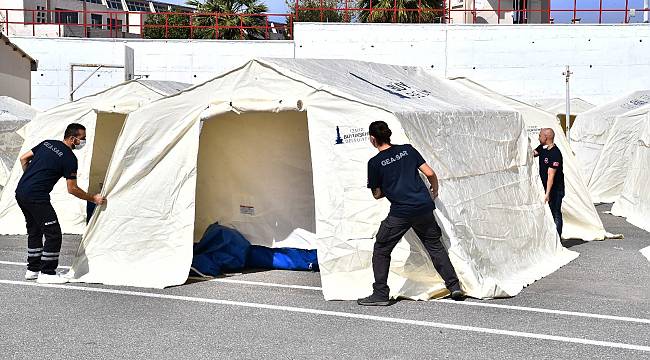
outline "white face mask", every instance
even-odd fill
[[[79,140],[80,142],[79,144],[75,145],[75,150],[79,150],[83,148],[85,146],[86,142],[86,140]]]

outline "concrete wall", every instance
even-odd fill
[[[441,25],[395,24],[321,24],[295,23],[295,42],[281,41],[142,40],[98,39],[87,40],[60,38],[53,39],[26,37],[12,37],[13,41],[39,61],[39,71],[32,74],[32,97],[34,106],[42,110],[69,100],[70,63],[124,64],[124,45],[135,49],[135,74],[152,79],[173,80],[194,83],[202,82],[231,67],[256,57],[311,58],[345,58],[387,63],[422,66],[442,77],[466,76],[504,94],[530,101],[549,98],[563,98],[565,90],[564,67],[569,64],[574,74],[571,81],[572,95],[598,104],[627,92],[650,88],[650,25]],[[79,89],[77,97],[95,92],[124,80],[123,69],[101,70]],[[79,84],[93,69],[75,70],[75,86]]]
[[[9,96],[28,104],[31,104],[31,87],[30,83],[31,79],[31,63],[29,59],[22,57],[22,52],[14,51],[12,47],[7,45],[3,42],[0,42],[0,96]]]

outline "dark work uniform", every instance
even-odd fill
[[[34,155],[18,184],[16,191],[16,200],[25,217],[28,236],[28,269],[36,272],[40,271],[46,274],[56,274],[62,239],[62,235],[57,216],[50,202],[50,192],[61,177],[68,179],[76,179],[77,167],[77,159],[70,148],[60,141],[54,140],[48,140],[41,143],[32,149]],[[45,242],[43,245],[43,236],[45,236]]]
[[[433,214],[435,207],[429,190],[420,176],[418,168],[426,162],[416,149],[408,145],[394,145],[371,158],[368,163],[368,188],[373,189],[380,188],[382,192],[391,203],[390,211],[386,219],[382,222],[377,234],[373,255],[373,268],[375,280],[373,286],[374,294],[387,298],[389,294],[389,288],[387,282],[392,250],[409,229],[413,228],[427,250],[437,271],[444,280],[447,288],[451,291],[460,290],[459,282],[446,250],[440,240],[441,232]]]
[[[548,176],[548,169],[551,168],[556,169],[556,172],[551,190],[549,194],[549,206],[559,235],[562,234],[563,223],[561,210],[562,202],[565,192],[565,187],[563,169],[563,157],[559,149],[555,144],[549,151],[541,145],[534,149],[537,151],[539,158],[539,168],[540,176],[543,186],[546,192]]]

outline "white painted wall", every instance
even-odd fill
[[[32,104],[40,110],[68,101],[70,69],[70,63],[124,64],[124,44],[135,49],[135,74],[155,79],[198,83],[209,79],[222,71],[256,57],[307,58],[345,58],[387,63],[421,66],[442,77],[466,76],[504,94],[530,101],[539,99],[564,97],[564,65],[570,65],[574,74],[572,80],[572,97],[579,97],[596,104],[632,91],[650,88],[650,26],[646,25],[431,25],[407,24],[322,24],[295,23],[295,41],[140,40],[12,37],[13,41],[39,61],[39,71],[32,73]],[[78,96],[92,93],[124,80],[123,69],[101,71],[79,90]],[[84,79],[83,70],[75,74],[75,84]]]
[[[650,88],[650,25],[636,25],[425,25],[371,24],[318,24],[296,23],[295,28],[296,58],[349,58],[398,64],[418,65],[431,69],[436,75],[449,77],[466,76],[504,94],[528,100],[564,97],[565,85],[562,73],[567,64],[574,73],[572,81],[572,97],[579,97],[597,104],[623,93]]]
[[[38,109],[43,110],[69,101],[70,85],[70,65],[76,63],[114,65],[124,65],[124,45],[134,48],[135,58],[135,74],[149,79],[178,81],[196,84],[210,79],[222,72],[256,57],[269,57],[292,58],[294,54],[293,42],[283,41],[228,41],[170,40],[166,41],[146,40],[52,38],[12,37],[12,41],[39,61],[39,70],[32,73],[32,105]],[[101,69],[75,93],[75,99],[94,93],[124,81],[124,69]],[[91,74],[94,68],[78,68],[74,73],[75,87]]]

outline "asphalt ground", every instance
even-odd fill
[[[322,359],[444,359],[650,359],[650,263],[638,250],[650,245],[650,234],[604,212],[610,206],[597,206],[608,232],[625,234],[625,239],[594,242],[568,241],[564,244],[582,255],[563,268],[531,285],[514,298],[481,301],[470,299],[460,303],[446,300],[425,302],[401,301],[390,307],[361,307],[349,301],[325,302],[319,290],[320,280],[318,273],[278,271],[252,272],[209,281],[189,281],[184,285],[161,290],[81,284],[46,286],[23,280],[26,236],[0,236],[0,359],[190,359],[213,358],[240,359],[302,359],[310,357]],[[70,265],[79,236],[65,236],[61,264]]]

